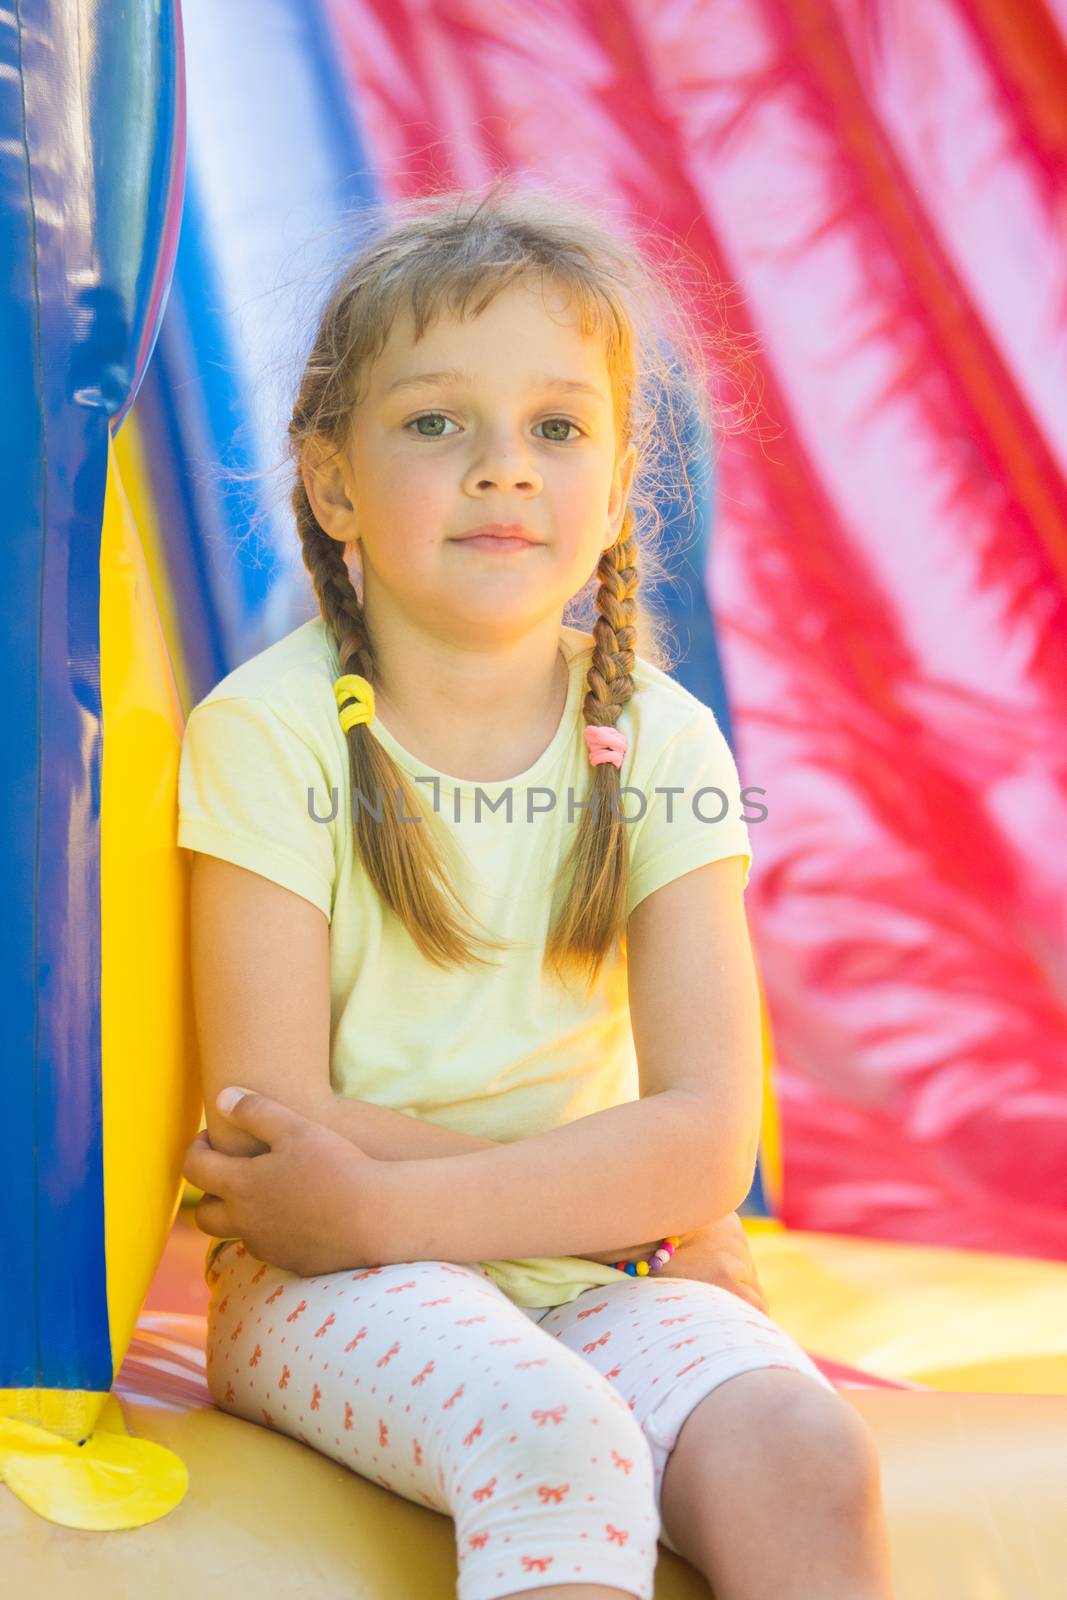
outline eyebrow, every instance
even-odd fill
[[[475,381],[473,375],[456,368],[449,368],[436,371],[417,374],[402,378],[389,385],[385,393],[390,394],[399,390],[438,383],[443,384],[452,383],[458,386],[472,387]],[[605,398],[601,390],[591,384],[581,381],[536,374],[533,380],[538,387],[562,392],[587,395],[603,402]]]

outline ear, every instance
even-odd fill
[[[313,511],[320,525],[329,536],[345,545],[356,539],[354,508],[348,492],[347,465],[341,452],[324,439],[310,439],[305,446],[300,463],[301,476]]]
[[[608,507],[608,524],[610,536],[603,548],[608,549],[618,538],[627,506],[636,460],[636,448],[632,443],[618,460],[614,469]]]

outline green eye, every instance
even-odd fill
[[[435,422],[446,423],[450,420],[440,413],[428,413],[417,416],[404,426],[408,428],[415,428],[417,424],[424,422]],[[437,438],[445,436],[441,431],[426,432],[418,429],[419,436],[427,438]]]
[[[572,422],[568,419],[561,417],[547,419],[541,426],[547,427],[560,426],[567,428],[577,429],[577,425]],[[549,442],[569,442],[568,438],[550,438]]]
[[[417,436],[425,438],[441,438],[447,436],[444,432],[444,425],[452,421],[440,412],[422,413],[404,425],[406,430],[415,430]],[[569,419],[561,417],[552,417],[538,427],[570,429],[580,436],[582,430]],[[544,435],[549,442],[571,443],[570,436]],[[427,429],[421,428],[422,423],[442,425]]]

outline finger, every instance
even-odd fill
[[[203,1233],[216,1237],[224,1237],[235,1232],[230,1225],[225,1202],[218,1195],[205,1195],[195,1208],[194,1219],[197,1226]]]
[[[221,1091],[216,1102],[218,1108],[235,1127],[248,1132],[272,1148],[306,1120],[283,1104],[266,1096],[239,1087],[229,1087]]]
[[[737,1297],[760,1309],[757,1293],[749,1284],[734,1277],[716,1279],[717,1285],[725,1288]]]
[[[229,1194],[240,1175],[241,1168],[252,1158],[233,1156],[216,1150],[208,1143],[194,1140],[187,1150],[182,1167],[183,1176],[191,1183],[205,1192],[218,1196]]]

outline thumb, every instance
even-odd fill
[[[216,1099],[216,1106],[234,1126],[250,1133],[270,1146],[275,1145],[287,1131],[291,1130],[295,1115],[282,1104],[264,1095],[236,1086],[229,1086],[220,1091]]]

